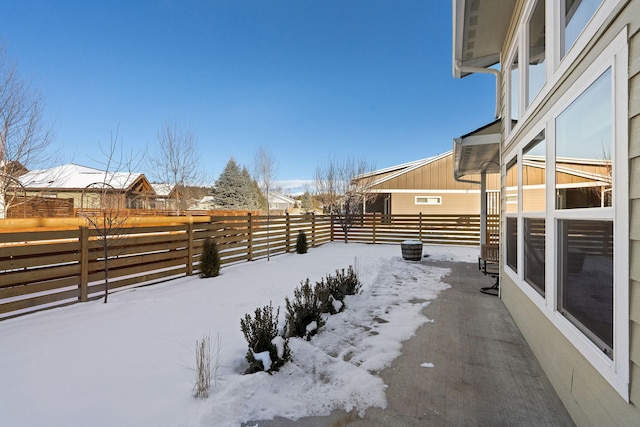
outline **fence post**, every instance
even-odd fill
[[[186,266],[187,270],[186,274],[189,276],[193,275],[193,267],[194,247],[194,243],[193,238],[194,238],[192,217],[190,217],[190,221],[187,224],[187,228],[186,232],[187,236],[187,264]]]
[[[315,213],[312,213],[312,247],[315,247],[316,245],[316,226]]]
[[[253,250],[252,245],[253,235],[252,231],[253,227],[252,225],[253,221],[252,220],[252,216],[251,212],[248,212],[248,261],[252,261],[253,259]]]
[[[79,294],[78,298],[80,303],[88,301],[88,280],[89,248],[88,240],[89,230],[87,226],[80,226],[80,237],[79,241],[80,247],[80,273]]]
[[[372,225],[373,229],[372,233],[373,243],[374,244],[376,244],[376,214],[374,211],[372,219],[373,223]]]
[[[419,212],[419,239],[422,243],[422,212]]]
[[[286,243],[285,250],[287,253],[290,252],[291,235],[290,224],[290,216],[288,212],[285,213],[286,217]]]
[[[330,215],[330,241],[333,242],[334,240],[334,215],[332,212]]]

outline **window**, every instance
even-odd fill
[[[441,205],[442,203],[442,196],[415,196],[415,204],[418,205]]]
[[[546,204],[545,184],[546,166],[546,147],[545,132],[541,131],[523,150],[522,192],[523,206],[523,212],[544,212]]]
[[[506,201],[506,205],[505,209],[506,213],[518,213],[518,175],[517,160],[515,157],[507,166],[506,180],[505,187]]]
[[[612,140],[612,116],[611,69],[608,69],[556,119],[556,209],[592,208],[612,206],[612,164],[611,160]]]
[[[558,273],[559,295],[558,310],[580,329],[606,353],[611,359],[613,356],[613,221],[572,220],[560,220],[558,224],[559,234],[558,245]]]
[[[519,117],[519,89],[520,83],[518,63],[518,53],[516,52],[514,59],[511,63],[510,68],[510,117],[514,123],[518,121]]]
[[[524,280],[541,295],[545,295],[545,233],[546,235],[545,224],[546,193],[545,189],[546,175],[546,146],[545,131],[543,130],[535,136],[523,150],[522,159],[522,214],[524,218],[524,245],[523,260]]]
[[[528,3],[530,12],[520,23],[520,57],[527,65],[522,74],[519,95],[527,97],[527,102],[550,102],[540,108],[535,107],[535,117],[520,113],[521,132],[509,135],[507,122],[503,160],[506,164],[502,184],[504,272],[578,351],[624,399],[629,400],[629,218],[628,144],[629,132],[629,50],[627,29],[622,30],[584,69],[575,70],[575,60],[591,34],[595,34],[616,6],[616,1],[546,1],[548,15],[552,4],[554,13],[561,13],[560,26],[547,34],[547,68],[546,83],[542,83],[541,93],[550,83],[559,88],[557,97],[535,96],[532,66],[528,55],[534,56],[534,30],[539,0]],[[507,103],[513,99],[514,86],[506,81],[504,97]],[[507,56],[504,79],[512,78],[512,56]],[[570,52],[558,59],[562,41]],[[512,112],[507,104],[504,116]],[[520,106],[527,107],[526,103],[520,98]]]
[[[532,102],[535,97],[540,91],[546,81],[545,60],[545,0],[538,0],[528,23],[528,51],[527,106]]]
[[[561,31],[562,37],[561,52],[563,58],[567,53],[596,11],[602,2],[602,0],[563,0],[561,3],[562,26]]]
[[[506,264],[513,269],[517,273],[517,240],[518,236],[517,229],[518,217],[512,215],[518,213],[518,164],[515,157],[507,164],[506,181],[505,185],[506,189],[506,206],[505,210],[507,214],[506,222]]]

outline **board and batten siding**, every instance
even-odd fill
[[[425,214],[438,214],[477,215],[480,211],[480,193],[478,190],[469,192],[445,193],[434,190],[424,193],[393,193],[392,198],[391,213],[396,215],[422,213]],[[442,197],[442,204],[415,204],[415,196],[437,196]]]
[[[479,190],[480,186],[476,184],[454,180],[453,155],[449,154],[415,169],[406,172],[371,187],[372,190],[380,191],[383,190],[409,190],[413,189],[418,190],[432,189],[436,190]],[[487,189],[497,189],[499,186],[499,179],[497,174],[492,174],[487,176]],[[473,181],[480,181],[480,175],[471,175],[464,178]]]
[[[574,63],[574,67],[551,89],[525,122],[520,123],[514,134],[509,136],[509,144],[503,146],[502,165],[512,158],[506,156],[513,145],[520,143],[524,135],[530,134],[533,126],[553,108],[560,98],[584,73],[589,66],[622,30],[626,28],[628,37],[629,143],[628,147],[629,165],[629,328],[629,403],[625,402],[607,381],[551,322],[548,318],[503,270],[501,276],[501,297],[543,368],[547,376],[578,426],[640,426],[640,20],[640,0],[620,2]],[[504,110],[506,90],[504,77],[501,95],[503,117],[508,113]],[[518,2],[514,22],[518,21],[524,2]],[[513,23],[505,46],[509,45],[514,29]],[[504,213],[505,201],[503,196],[502,207]]]

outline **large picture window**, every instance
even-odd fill
[[[559,236],[558,259],[559,311],[571,321],[596,343],[611,359],[613,355],[613,221],[572,220],[560,220],[558,224]]]
[[[612,205],[612,164],[611,160],[612,144],[612,102],[611,69],[608,69],[556,119],[556,209],[592,208],[608,207]]]
[[[518,53],[516,52],[513,60],[510,65],[510,108],[510,117],[514,125],[519,119],[519,102],[520,98],[519,95],[520,77],[518,59]]]
[[[546,40],[545,33],[545,0],[538,0],[528,23],[528,53],[527,106],[532,102],[535,97],[540,91],[546,81],[545,58],[545,44]]]
[[[602,2],[602,0],[563,0],[561,4],[562,6],[562,35],[563,39],[562,48],[562,57],[567,53],[596,11]]]
[[[528,15],[520,22],[519,38],[526,37],[527,44],[514,38],[514,50],[505,63],[505,77],[512,80],[505,85],[504,99],[515,107],[513,82],[520,78],[520,105],[530,108],[520,115],[519,133],[509,133],[509,123],[505,124],[502,160],[505,168],[502,181],[503,269],[506,281],[511,280],[592,365],[625,399],[629,398],[629,189],[628,139],[629,135],[629,50],[627,29],[623,30],[583,69],[575,70],[572,62],[590,34],[595,31],[615,2],[600,0],[564,0],[557,2],[533,0],[525,4]],[[558,97],[536,97],[534,58],[536,54],[535,31],[540,2],[562,14],[560,20],[547,18],[546,22],[560,22],[561,27],[547,34],[548,61],[555,62],[546,66],[548,83],[557,88]],[[520,48],[523,77],[513,76],[517,55],[516,47]],[[565,44],[558,63],[558,34]],[[564,81],[557,80],[559,75],[572,76]],[[505,116],[510,117],[510,106],[505,106]]]

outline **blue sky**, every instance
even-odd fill
[[[311,180],[317,165],[332,157],[362,157],[379,169],[450,151],[453,139],[493,120],[495,89],[495,78],[482,74],[454,80],[451,69],[451,3],[447,0],[336,0],[116,1],[94,2],[3,0],[0,6],[0,42],[10,60],[16,62],[20,76],[37,86],[46,104],[46,120],[52,122],[56,137],[53,149],[65,160],[96,168],[101,157],[97,144],[107,145],[116,129],[123,146],[132,152],[154,152],[159,127],[169,120],[192,129],[196,136],[203,168],[212,182],[217,178],[231,156],[251,170],[256,150],[262,145],[270,150],[278,164],[277,180]],[[152,174],[141,165],[142,173]]]

